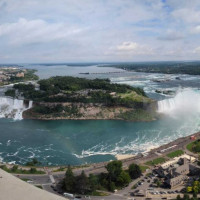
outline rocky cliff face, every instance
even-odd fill
[[[129,108],[121,106],[106,106],[102,104],[96,103],[34,103],[34,107],[28,110],[23,113],[23,118],[30,119],[53,120],[65,119],[84,120],[90,119],[99,120],[118,120],[141,121],[150,121],[155,120],[156,116],[156,104],[157,103],[154,102],[150,103],[144,103],[143,107],[144,108],[140,109]],[[57,112],[53,111],[49,111],[49,109],[55,110],[54,108],[62,105],[62,109]],[[45,113],[44,108],[47,109],[48,107],[48,112]]]

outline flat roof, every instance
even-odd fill
[[[30,200],[66,200],[66,198],[59,196],[41,189],[36,187],[35,186],[25,182],[14,176],[13,175],[6,172],[1,169],[0,170],[0,199],[5,200]]]

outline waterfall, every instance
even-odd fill
[[[195,114],[200,113],[200,92],[190,89],[186,89],[184,90],[178,91],[174,98],[171,98],[159,101],[158,104],[158,111],[159,113],[170,114],[192,114],[190,113]]]
[[[29,104],[28,109],[32,108],[33,104],[33,101],[29,101]]]
[[[28,106],[25,105],[24,100],[13,99],[8,97],[0,97],[0,118],[12,118],[16,120],[20,120],[23,119],[22,115],[24,111],[31,108],[33,103],[34,102],[30,101],[29,102]]]

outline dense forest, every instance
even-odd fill
[[[36,90],[34,85],[30,84],[15,84],[13,88],[23,95],[26,99],[30,99],[36,102],[66,102],[97,103],[102,103],[108,106],[119,105],[129,107],[133,107],[142,108],[144,101],[149,101],[144,92],[142,88],[136,88],[126,85],[114,84],[110,83],[110,79],[97,79],[91,80],[83,78],[67,77],[62,77],[58,76],[54,77],[48,79],[37,81],[41,88]],[[7,91],[7,94],[12,94],[13,96],[13,91]]]
[[[196,75],[200,75],[200,62],[198,61],[190,61],[192,62],[187,61],[187,62],[182,61],[178,62],[179,61],[175,62],[146,62],[130,63],[112,64],[108,66],[112,67],[121,68],[127,70],[132,70],[138,72],[156,73],[173,74],[183,74]]]
[[[155,101],[147,97],[143,89],[132,87],[128,85],[117,84],[111,83],[109,79],[89,79],[66,76],[56,76],[48,79],[40,80],[35,84],[27,84],[23,83],[15,84],[12,89],[5,92],[5,96],[10,96],[14,98],[23,98],[27,100],[31,100],[35,103],[33,107],[23,113],[23,118],[36,119],[108,119],[115,119],[137,121],[151,121],[156,119],[157,115],[155,111],[156,107]]]

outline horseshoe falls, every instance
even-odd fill
[[[175,97],[166,99],[164,100],[158,101],[158,112],[172,116],[183,115],[187,115],[187,116],[191,115],[195,115],[200,113],[200,92],[197,90],[187,89],[182,90],[178,91]]]

